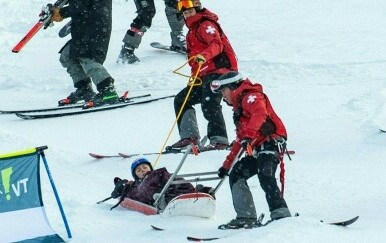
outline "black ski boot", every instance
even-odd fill
[[[220,225],[218,228],[219,229],[225,230],[228,229],[238,229],[243,228],[248,229],[262,226],[256,218],[237,218],[232,220],[229,223]]]
[[[121,63],[120,62],[124,64],[132,64],[139,61],[138,57],[135,56],[134,52],[134,48],[126,44],[125,43],[122,47],[120,54],[118,58],[117,63]]]
[[[97,90],[98,88],[99,93],[95,95],[92,99],[83,106],[84,109],[95,107],[107,104],[113,104],[117,102],[118,102],[119,98],[114,86],[114,79],[110,77],[104,80],[97,85]]]
[[[86,78],[86,79],[79,81],[73,86],[77,89],[73,92],[66,98],[58,101],[58,105],[61,106],[72,104],[74,104],[82,100],[86,102],[90,101],[96,93],[93,90],[91,80],[90,78]]]

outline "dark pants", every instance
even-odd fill
[[[284,199],[281,195],[275,176],[276,169],[279,162],[277,151],[277,148],[267,143],[265,150],[257,149],[258,154],[257,158],[250,156],[246,156],[236,163],[230,173],[229,180],[232,192],[232,196],[236,195],[239,197],[233,199],[235,209],[240,208],[241,214],[244,215],[246,210],[250,207],[251,201],[253,202],[253,198],[248,199],[251,195],[246,181],[253,176],[257,174],[261,187],[265,193],[267,203],[271,212],[276,209],[283,208],[287,208],[287,205]],[[253,207],[252,211],[255,211],[253,203]]]
[[[154,0],[134,0],[136,7],[137,11],[137,15],[135,19],[133,21],[131,25],[131,27],[136,27],[134,28],[140,29],[145,26],[150,29],[152,23],[152,19],[154,18],[156,11]],[[165,0],[165,6],[175,9],[176,9],[177,5],[177,0]],[[177,12],[177,16],[178,20],[183,18],[182,14],[178,13]]]
[[[178,126],[180,134],[185,132],[181,130],[181,127],[186,128],[197,126],[195,118],[191,119],[182,119],[185,113],[195,113],[193,106],[197,104],[201,104],[201,109],[206,120],[208,121],[207,134],[209,138],[216,136],[227,138],[227,135],[225,123],[222,112],[222,106],[220,105],[222,97],[221,94],[215,94],[211,91],[210,86],[211,81],[221,76],[217,74],[208,74],[202,78],[202,85],[193,87],[193,88],[181,114],[180,118],[178,121]],[[187,87],[181,90],[176,96],[174,100],[174,107],[176,116],[177,116],[181,108],[191,86],[187,86]],[[181,125],[181,121],[193,124],[191,126],[186,124]]]
[[[134,0],[136,7],[137,11],[137,15],[136,17],[133,21],[131,25],[131,27],[136,27],[134,28],[140,29],[145,26],[150,29],[152,22],[152,20],[155,15],[156,11],[155,7],[154,0]]]

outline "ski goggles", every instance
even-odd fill
[[[182,1],[178,1],[177,6],[177,10],[180,12],[187,9],[196,7],[194,6],[194,2],[191,0],[180,0]]]

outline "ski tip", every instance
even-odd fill
[[[164,231],[165,229],[157,227],[158,226],[151,225],[152,229],[159,231]]]
[[[386,130],[382,129],[380,129],[378,130],[382,133],[386,133]]]
[[[359,216],[356,216],[348,220],[337,222],[328,223],[328,224],[338,226],[347,226],[352,224],[358,220],[359,218]],[[322,220],[319,221],[325,223],[327,223]]]
[[[123,158],[130,158],[136,155],[131,155],[122,153],[118,153],[119,156]]]
[[[90,156],[96,159],[101,159],[105,157],[97,154],[91,153],[89,153],[89,157]]]
[[[15,113],[16,116],[25,120],[29,120],[34,119],[34,117],[26,114],[19,113]]]
[[[208,241],[217,240],[221,238],[217,237],[209,238],[200,238],[188,236],[187,239],[189,241],[197,241],[195,242]]]

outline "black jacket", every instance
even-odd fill
[[[68,5],[61,9],[60,13],[63,18],[71,17],[72,21],[71,28],[72,41],[71,39],[70,58],[73,59],[80,57],[92,58],[101,64],[105,61],[108,49],[112,26],[112,0],[69,0]]]

